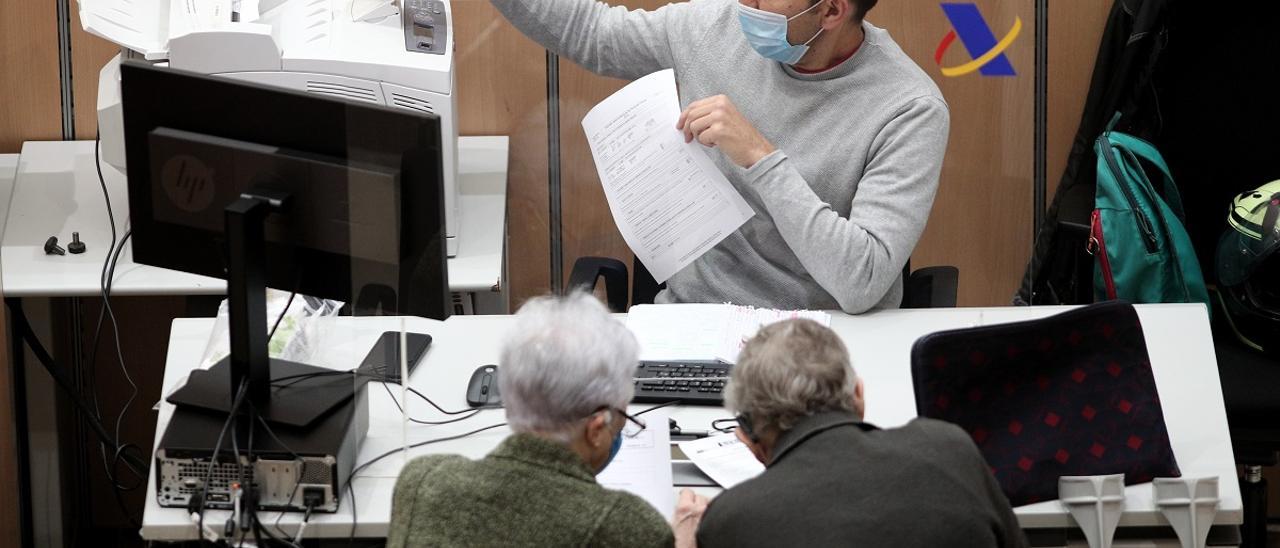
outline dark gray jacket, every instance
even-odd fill
[[[949,423],[919,418],[901,428],[883,431],[860,422],[856,415],[846,412],[829,412],[811,416],[781,436],[765,473],[724,492],[712,501],[703,518],[697,534],[699,548],[766,546],[1023,547],[1027,543],[1010,507],[973,442],[963,430]]]

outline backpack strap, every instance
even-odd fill
[[[1162,156],[1153,145],[1143,140],[1124,133],[1108,132],[1107,137],[1109,142],[1130,158],[1136,169],[1142,172],[1141,163],[1136,160],[1143,160],[1157,168],[1163,176],[1161,186],[1158,190],[1168,206],[1181,221],[1185,222],[1185,216],[1179,192],[1172,175]]]

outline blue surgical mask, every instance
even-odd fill
[[[749,7],[739,2],[737,5],[740,24],[749,44],[763,57],[789,65],[797,63],[809,51],[809,45],[824,29],[820,28],[808,41],[799,45],[791,45],[787,38],[788,25],[789,21],[812,10],[823,3],[819,2],[804,11],[789,18],[779,14]]]
[[[609,465],[619,452],[623,441],[623,435],[620,431],[614,438],[611,446],[609,455],[601,469],[602,472]]]

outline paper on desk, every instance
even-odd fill
[[[659,283],[663,282],[734,232],[755,213],[715,165],[698,142],[685,143],[683,133],[676,129],[680,109],[673,71],[668,69],[651,74],[633,82],[592,108],[582,122],[615,223],[626,242]]]
[[[679,443],[680,450],[706,475],[726,489],[759,475],[765,468],[735,434],[729,433],[686,441]]]
[[[692,304],[636,305],[629,310],[626,322],[628,328],[636,337],[641,349],[640,359],[653,361],[668,360],[718,360],[720,355],[724,353],[721,348],[725,329],[724,322],[726,305],[720,304]]]
[[[668,521],[674,516],[675,500],[671,463],[670,441],[667,410],[659,409],[643,415],[643,419],[648,426],[635,438],[623,438],[622,448],[604,471],[597,475],[597,481],[606,488],[627,491],[640,497],[657,509]]]
[[[826,326],[830,325],[830,314],[821,311],[768,309],[726,304],[661,304],[633,306],[628,312],[627,327],[636,337],[641,349],[640,359],[645,361],[684,360],[715,361],[726,363],[735,363],[743,345],[762,327],[786,319],[807,318]]]

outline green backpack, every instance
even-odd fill
[[[1196,255],[1183,222],[1182,204],[1172,176],[1161,155],[1151,144],[1129,135],[1112,131],[1120,116],[1118,112],[1094,144],[1097,161],[1097,184],[1088,250],[1096,259],[1094,271],[1094,293],[1097,300],[1121,299],[1136,303],[1175,303],[1198,302],[1208,305],[1208,295]],[[1158,169],[1161,176],[1159,192],[1152,184],[1143,165],[1144,162]]]

